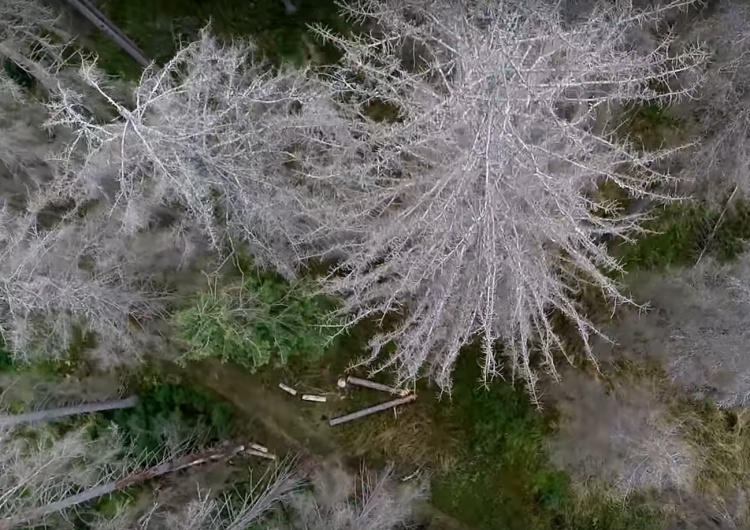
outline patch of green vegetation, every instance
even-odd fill
[[[28,363],[18,362],[3,339],[0,337],[0,373],[33,373],[44,379],[52,380],[70,375],[83,373],[88,370],[84,357],[84,351],[95,346],[95,338],[93,334],[85,332],[76,326],[73,331],[72,339],[64,356],[56,359],[47,359],[31,356],[34,361]]]
[[[669,115],[667,107],[655,104],[636,105],[625,109],[623,115],[625,123],[624,132],[629,139],[634,142],[641,150],[655,150],[663,148],[680,141],[680,121]]]
[[[223,440],[232,433],[233,410],[229,405],[204,392],[183,384],[172,382],[166,382],[157,377],[142,380],[138,391],[139,404],[134,408],[111,411],[102,414],[103,421],[100,427],[112,422],[121,430],[127,443],[139,454],[149,454],[157,462],[164,451],[169,449],[169,444],[188,438],[193,439],[197,445]]]
[[[112,519],[137,502],[139,497],[150,492],[148,485],[140,484],[135,484],[126,488],[98,498],[92,501],[89,506],[85,506],[76,512],[74,523],[76,528],[84,529],[93,527],[92,520],[97,521]]]
[[[251,37],[266,56],[276,61],[283,60],[301,64],[316,54],[328,58],[337,56],[331,46],[316,45],[314,51],[310,49],[309,24],[318,23],[344,31],[347,27],[340,18],[334,0],[295,0],[297,11],[287,15],[282,0],[99,0],[99,7],[124,33],[136,43],[147,57],[161,64],[172,58],[179,44],[196,40],[200,30],[210,22],[212,33],[226,40]],[[90,42],[101,58],[101,63],[109,73],[137,79],[139,70],[132,60],[117,47],[105,42],[105,36],[97,35]]]
[[[456,415],[463,423],[464,440],[463,455],[454,468],[437,476],[432,485],[433,501],[437,507],[477,529],[595,529],[657,528],[660,518],[634,500],[621,504],[602,495],[593,495],[585,499],[577,498],[566,474],[551,467],[546,455],[544,440],[554,419],[551,413],[543,414],[534,408],[523,389],[501,381],[491,383],[487,389],[477,386],[478,368],[464,362],[457,367],[452,407],[457,407]]]
[[[28,90],[32,90],[36,85],[36,79],[16,63],[7,58],[2,61],[2,68],[5,74],[21,88]]]
[[[613,250],[620,259],[627,270],[663,268],[674,265],[693,265],[702,252],[723,261],[734,259],[745,249],[745,241],[750,238],[750,204],[746,201],[735,201],[723,215],[721,211],[700,203],[687,204],[677,203],[666,206],[651,220],[643,225],[650,233],[636,240],[633,244],[621,245]]]
[[[594,213],[605,218],[616,216],[621,214],[628,206],[633,201],[632,197],[628,191],[613,181],[609,180],[605,180],[598,185],[597,190],[597,203],[598,207]]]
[[[183,359],[198,360],[210,357],[233,362],[252,372],[267,364],[284,365],[293,356],[319,358],[325,353],[331,340],[329,314],[334,307],[333,300],[315,294],[311,284],[302,282],[292,285],[281,277],[267,273],[251,272],[238,281],[225,286],[214,286],[206,292],[199,294],[194,304],[175,313],[174,321],[178,336],[187,349]]]
[[[662,518],[646,506],[644,499],[635,497],[619,502],[597,491],[583,497],[576,493],[566,473],[553,468],[548,459],[544,439],[553,429],[556,419],[554,411],[541,412],[534,407],[523,387],[498,380],[482,388],[475,355],[465,354],[458,358],[451,400],[437,400],[432,389],[421,383],[417,390],[420,399],[399,411],[398,419],[389,414],[376,415],[338,427],[334,434],[347,452],[375,467],[384,461],[394,461],[408,470],[420,467],[431,474],[431,502],[438,510],[476,530],[572,530],[622,530],[636,528],[644,530],[660,528]],[[348,404],[347,409],[356,410],[360,405],[371,404],[377,398],[369,394],[362,403]],[[351,391],[355,401],[361,391]]]
[[[11,373],[15,371],[15,367],[12,355],[3,344],[0,348],[0,373]]]

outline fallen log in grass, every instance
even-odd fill
[[[346,377],[346,383],[356,386],[372,389],[396,395],[405,396],[409,394],[408,390],[400,389],[376,382],[351,376]]]
[[[0,416],[0,427],[10,427],[22,424],[31,424],[50,421],[76,415],[135,407],[138,403],[137,395],[122,399],[95,403],[85,403],[73,406],[31,412],[13,415]]]
[[[380,412],[392,409],[398,406],[410,403],[416,400],[416,394],[411,394],[411,395],[362,409],[352,413],[329,420],[329,425],[334,426],[342,424]]]

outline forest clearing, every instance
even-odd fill
[[[135,530],[501,530],[750,529],[750,352],[750,150],[750,3],[734,0],[0,0],[0,528]]]

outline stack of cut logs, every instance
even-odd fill
[[[408,390],[400,389],[392,387],[370,380],[350,376],[338,380],[338,387],[342,389],[349,385],[367,388],[398,396],[398,398],[362,409],[346,415],[335,418],[329,419],[329,425],[334,426],[346,423],[375,413],[393,409],[396,407],[410,403],[416,400],[416,394]],[[318,402],[327,402],[326,395],[306,394],[302,394],[301,399],[305,401]],[[293,396],[297,396],[299,391],[283,383],[279,383],[278,387]]]

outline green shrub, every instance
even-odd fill
[[[233,411],[230,406],[197,389],[182,384],[161,382],[156,380],[143,385],[139,392],[139,402],[136,407],[103,413],[103,426],[112,422],[121,430],[127,443],[139,454],[145,453],[153,456],[155,462],[164,452],[170,449],[170,444],[192,438],[197,446],[224,439],[230,435]]]
[[[327,316],[334,305],[329,299],[313,295],[311,286],[303,283],[292,285],[279,277],[268,275],[250,274],[239,282],[222,287],[214,287],[199,296],[194,305],[177,312],[174,320],[179,338],[187,348],[184,359],[198,360],[210,357],[237,363],[252,372],[267,364],[285,365],[290,357],[302,355],[313,359],[323,355],[331,338],[326,326]]]

